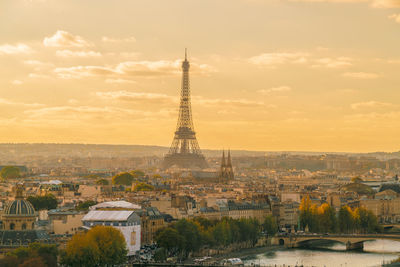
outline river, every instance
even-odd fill
[[[299,265],[309,266],[344,267],[356,267],[379,266],[384,262],[386,263],[398,258],[400,254],[400,242],[388,240],[378,240],[374,241],[369,241],[364,243],[364,252],[345,251],[345,245],[337,244],[326,247],[322,247],[318,249],[284,249],[284,248],[250,256],[243,259],[245,265],[255,264],[259,264],[262,266],[279,266],[288,265],[292,266]]]

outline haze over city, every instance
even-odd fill
[[[231,148],[235,149],[281,151],[341,151],[352,152],[397,151],[400,140],[399,116],[400,50],[400,2],[396,0],[298,0],[164,1],[99,1],[16,0],[0,2],[0,73],[0,123],[0,143],[69,143],[136,144],[169,146],[175,129],[178,112],[181,66],[186,46],[191,66],[191,87],[194,124],[200,146],[205,149]]]

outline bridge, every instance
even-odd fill
[[[374,234],[359,234],[355,235],[347,234],[334,234],[324,235],[308,234],[300,235],[294,234],[290,234],[286,236],[277,236],[272,240],[273,244],[279,245],[283,245],[289,248],[307,247],[311,247],[312,245],[324,243],[329,242],[336,242],[341,243],[346,245],[346,250],[363,250],[365,240],[366,241],[370,241],[380,239],[387,239],[396,241],[400,241],[400,235]]]

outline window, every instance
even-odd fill
[[[130,241],[131,245],[135,245],[136,243],[136,233],[134,230],[131,234],[131,243]]]
[[[27,227],[25,223],[23,224],[22,225],[22,230],[26,230]]]
[[[15,229],[15,225],[16,224],[12,223],[10,225],[10,230],[14,230]]]

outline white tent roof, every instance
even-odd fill
[[[92,211],[93,210],[100,208],[118,208],[137,209],[141,209],[141,206],[125,201],[108,201],[110,202],[106,202],[100,203],[91,207]]]
[[[82,221],[125,221],[135,212],[132,210],[126,211],[116,210],[92,210],[82,218]]]

